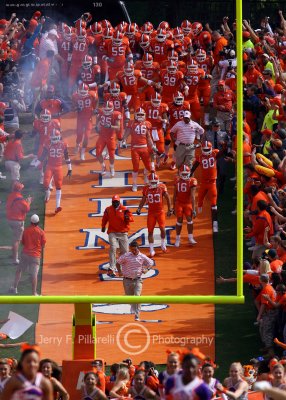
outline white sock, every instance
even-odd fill
[[[45,199],[47,202],[50,198],[50,193],[51,193],[50,189],[47,189],[45,193]]]
[[[154,251],[154,243],[150,243],[149,246],[151,251]]]
[[[137,180],[138,172],[132,172],[133,184],[136,185],[137,184]]]
[[[82,148],[81,150],[81,154],[83,154],[84,156],[86,148]]]
[[[193,239],[193,234],[188,234],[188,239],[190,239],[188,240]]]
[[[165,237],[163,240],[161,237],[161,244],[164,245],[165,245],[166,241],[165,243]]]
[[[61,197],[61,188],[59,191],[57,188],[56,193],[56,208],[60,207]]]
[[[180,235],[176,235],[176,240],[180,240]]]

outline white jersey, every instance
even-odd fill
[[[28,380],[20,373],[15,376],[23,383],[23,388],[20,389],[13,393],[11,400],[42,400],[43,398],[43,392],[40,386],[43,376],[41,373],[37,373],[35,381],[33,383]]]
[[[192,381],[186,385],[183,383],[181,374],[176,374],[170,379],[174,379],[174,385],[170,392],[173,398],[173,400],[193,400],[197,398],[195,391],[203,382],[200,378],[197,377]]]

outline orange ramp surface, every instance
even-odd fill
[[[131,191],[131,172],[130,149],[119,151],[120,158],[115,161],[116,177],[110,178],[108,173],[102,179],[99,173],[100,166],[92,152],[86,154],[86,161],[79,161],[79,156],[72,156],[73,174],[72,179],[65,178],[63,187],[62,212],[55,216],[55,193],[46,207],[45,229],[47,237],[47,243],[44,256],[42,290],[42,295],[124,295],[122,280],[108,280],[105,269],[108,262],[108,251],[107,234],[101,234],[101,214],[105,207],[111,204],[111,196],[116,193],[120,195],[126,205],[135,212],[141,197],[141,188],[135,193]],[[188,243],[185,223],[182,232],[181,247],[177,249],[173,246],[175,239],[175,216],[166,219],[168,251],[165,255],[160,248],[156,248],[155,265],[144,280],[142,295],[209,295],[214,294],[214,260],[210,208],[207,201],[203,213],[194,222],[194,236],[198,244],[192,248]],[[204,335],[214,338],[214,307],[209,305],[176,305],[151,311],[152,305],[143,307],[141,318],[151,322],[141,323],[150,331],[150,335],[158,334],[180,336],[188,334],[193,337]],[[65,305],[41,305],[35,339],[40,343],[45,340],[46,344],[42,343],[44,355],[59,361],[71,358],[71,339],[73,306]],[[128,306],[114,307],[97,308],[97,319],[103,323],[97,325],[97,355],[106,359],[109,364],[126,356],[111,338],[125,323],[134,323],[132,315],[119,315],[128,311]],[[131,224],[130,237],[138,239],[142,246],[141,251],[149,255],[146,224],[146,215],[135,216],[135,222]],[[72,154],[75,143],[75,118],[70,114],[62,119],[63,136],[68,143]],[[148,351],[148,357],[156,362],[165,362],[165,349],[170,346],[165,343],[161,344],[154,340]],[[175,172],[164,167],[157,172],[161,181],[166,183],[172,197]],[[210,345],[201,343],[200,348],[210,355],[214,357],[214,339]],[[97,134],[93,133],[89,145],[91,151],[95,146]],[[99,338],[104,336],[109,331],[111,336],[100,343]],[[155,244],[160,245],[160,238],[156,231]],[[142,344],[144,340],[138,336],[132,336]],[[61,343],[60,352],[57,346],[57,335]],[[108,346],[102,342],[110,340]],[[143,184],[142,173],[139,182]]]

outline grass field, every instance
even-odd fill
[[[216,305],[216,361],[220,366],[216,374],[221,380],[227,375],[228,368],[231,362],[239,360],[244,363],[248,363],[249,359],[259,354],[260,341],[257,333],[257,329],[253,324],[256,314],[246,285],[245,290],[246,301],[245,305]],[[230,213],[235,208],[234,191],[234,183],[227,179],[224,196],[219,199],[219,232],[215,238],[215,254],[216,276],[222,275],[227,277],[236,275],[232,270],[236,268],[236,217]],[[21,172],[21,180],[25,184],[24,195],[31,194],[34,198],[28,217],[34,213],[39,214],[42,228],[44,220],[44,194],[42,186],[38,184],[39,172],[29,167],[29,160],[25,160]],[[16,268],[12,263],[9,250],[0,250],[0,294],[5,295],[12,284]],[[11,234],[5,218],[5,203],[9,188],[9,180],[0,180],[0,198],[2,202],[0,206],[0,246],[6,246],[11,245]],[[6,318],[10,309],[37,323],[39,305],[1,305],[0,319]],[[216,285],[216,294],[234,294],[236,290],[236,284]],[[19,285],[19,291],[24,294],[31,294],[31,289],[28,277],[26,275]],[[33,343],[35,339],[35,330],[33,325],[19,340]],[[27,134],[23,141],[26,154],[32,152],[32,140]],[[1,350],[1,356],[19,356],[19,349]],[[32,128],[27,118],[22,128],[28,131]],[[230,169],[228,179],[235,173]],[[0,170],[4,173],[4,167],[1,163]],[[160,365],[159,369],[164,368]],[[41,275],[38,280],[41,281]]]

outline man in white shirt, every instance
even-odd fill
[[[204,133],[204,129],[196,122],[191,120],[191,115],[190,111],[185,111],[184,114],[183,120],[177,122],[172,128],[170,132],[172,139],[176,144],[176,153],[175,151],[176,159],[176,165],[178,169],[183,165],[187,165],[191,167],[195,154],[195,147],[194,143],[195,139],[201,140],[201,138]]]
[[[145,274],[154,265],[154,261],[139,251],[139,247],[138,242],[134,241],[130,243],[130,251],[120,256],[117,261],[116,265],[119,275],[119,276],[123,276],[123,283],[125,294],[128,295],[140,296],[142,291],[142,274]],[[135,313],[135,320],[139,322],[140,304],[131,304],[131,313]]]
[[[40,59],[42,59],[46,58],[47,53],[48,49],[53,51],[55,56],[58,55],[58,49],[57,40],[59,37],[57,33],[56,29],[52,29],[48,32],[47,36],[42,36],[39,47],[39,55]]]

